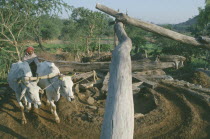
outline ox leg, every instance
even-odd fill
[[[46,105],[49,106],[50,106],[50,101],[47,99]]]
[[[28,113],[31,109],[31,103],[28,102],[27,109]]]
[[[56,104],[55,106],[54,101],[49,102],[51,103],[51,106],[53,110],[53,114],[55,117],[55,119],[56,123],[60,123],[60,119],[57,114],[56,108]]]
[[[19,103],[21,110],[22,120],[22,124],[26,124],[27,123],[24,112],[24,107],[22,103],[23,102],[19,102]]]
[[[51,113],[53,114],[54,113],[54,109],[53,108],[52,103],[55,105],[53,100],[48,100],[50,108]]]
[[[27,102],[28,102],[25,96],[23,97],[24,101],[24,105],[27,106]]]
[[[21,112],[21,117],[22,115],[21,119],[22,121],[21,122],[22,124],[26,124],[27,122],[24,112],[24,107],[20,99],[19,93],[18,95],[16,92],[16,96],[19,106],[20,104]],[[25,100],[25,97],[24,98]]]
[[[25,110],[25,112],[29,112],[31,110],[28,109],[28,105],[29,103],[26,98],[25,96],[23,97],[24,101],[24,108],[27,108],[23,110]]]

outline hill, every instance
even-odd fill
[[[189,27],[196,24],[198,19],[198,16],[194,16],[196,17],[191,18],[188,20],[184,22],[178,24],[174,24],[172,25],[172,29],[177,31],[180,32],[184,32],[188,31]]]

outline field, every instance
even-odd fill
[[[16,138],[21,139],[30,138],[49,139],[47,138],[72,139],[99,139],[105,111],[109,77],[108,71],[110,71],[111,80],[116,87],[110,87],[109,94],[113,90],[117,97],[111,97],[117,99],[112,104],[117,105],[109,108],[120,115],[119,117],[123,117],[122,110],[126,116],[134,119],[134,139],[149,139],[154,138],[177,139],[210,139],[210,70],[207,70],[210,66],[210,4],[208,0],[203,1],[203,6],[197,8],[198,15],[191,15],[186,17],[194,16],[185,22],[177,24],[156,24],[161,22],[156,20],[174,10],[165,8],[166,2],[162,3],[159,11],[167,10],[161,16],[155,15],[159,13],[152,11],[159,6],[151,7],[151,3],[147,8],[151,14],[156,16],[148,22],[143,21],[147,11],[141,12],[145,15],[133,16],[131,10],[127,9],[132,2],[129,1],[126,8],[126,13],[121,13],[123,10],[122,2],[117,2],[117,7],[109,8],[104,5],[96,4],[96,10],[92,10],[84,7],[78,7],[62,0],[41,1],[39,0],[29,0],[23,3],[22,0],[10,1],[12,0],[2,0],[0,8],[0,26],[1,30],[0,35],[0,138],[5,139]],[[31,111],[25,111],[27,122],[24,126],[21,120],[21,111],[14,92],[9,86],[7,82],[7,76],[12,64],[22,60],[27,51],[25,51],[28,46],[33,46],[40,61],[53,61],[63,74],[76,76],[81,78],[77,79],[72,77],[74,84],[73,88],[75,100],[71,102],[62,97],[56,104],[57,111],[61,122],[57,124],[46,101],[46,93],[41,96],[42,105],[38,110],[33,107]],[[131,113],[125,112],[126,105],[121,110],[118,106],[124,106],[119,104],[132,104],[132,96],[134,101],[134,117]],[[113,124],[114,119],[111,123],[113,128],[122,129],[119,135],[127,134],[129,124],[125,123],[126,127],[120,126]],[[125,90],[131,91],[131,76],[133,93],[130,98],[125,95]],[[178,22],[179,18],[174,16],[171,21],[165,21],[162,23],[167,23]],[[111,58],[116,64],[112,63],[111,70],[109,68]],[[62,17],[64,11],[68,13],[66,18]],[[145,2],[137,5],[147,6]],[[123,103],[117,103],[118,100],[124,100]],[[186,2],[187,5],[182,7],[191,6]],[[99,78],[93,78],[96,74]],[[61,88],[67,88],[65,84]],[[64,77],[58,76],[60,80]],[[131,103],[124,103],[126,100]],[[180,12],[180,17],[184,17]],[[177,7],[172,4],[173,8]],[[175,11],[183,11],[175,9]],[[121,99],[122,95],[125,99]]]
[[[135,95],[134,96],[135,122],[134,139],[151,138],[168,138],[166,139],[181,138],[191,139],[194,138],[210,138],[210,90],[200,88],[196,89],[189,86],[195,86],[184,81],[173,80],[175,81],[159,82],[159,86],[154,89],[145,88]],[[61,123],[57,124],[46,103],[46,97],[42,95],[42,106],[38,109],[33,109],[29,112],[26,112],[27,124],[22,126],[21,121],[21,113],[13,91],[5,84],[0,86],[0,134],[1,138],[54,138],[88,139],[96,139],[100,137],[101,125],[102,125],[105,103],[105,98],[95,99],[93,104],[87,103],[87,98],[91,96],[94,98],[98,91],[78,89],[77,85],[74,86],[74,90],[76,99],[71,102],[67,102],[63,97],[56,103],[58,112],[61,119]],[[100,85],[94,89],[97,90],[101,90]]]

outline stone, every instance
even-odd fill
[[[203,86],[197,84],[193,86],[196,86],[194,87],[201,89],[202,87]]]
[[[88,106],[88,108],[92,109],[97,110],[97,107],[95,106]]]
[[[96,98],[100,96],[100,92],[98,88],[97,87],[94,87],[89,89],[93,94],[92,97]]]
[[[183,85],[186,87],[190,87],[190,83],[188,82],[185,84]]]
[[[137,118],[144,117],[144,114],[140,113],[136,113],[135,115],[134,113],[134,118]]]
[[[76,84],[75,89],[75,93],[79,93],[79,84]]]
[[[91,91],[87,90],[86,89],[85,94],[87,97],[93,96],[92,95],[93,93]]]
[[[93,105],[95,101],[94,98],[90,97],[88,97],[87,102],[88,104]]]
[[[105,111],[105,109],[103,108],[98,108],[98,112],[103,114]]]
[[[93,116],[87,113],[83,113],[85,114],[82,114],[81,119],[84,121],[93,122]]]
[[[79,100],[80,99],[82,100],[85,99],[85,95],[80,93],[78,93]]]

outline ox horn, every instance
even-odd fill
[[[59,77],[60,80],[63,80],[64,75],[62,74],[60,74]]]
[[[40,82],[39,81],[39,78],[37,78],[36,83]]]

